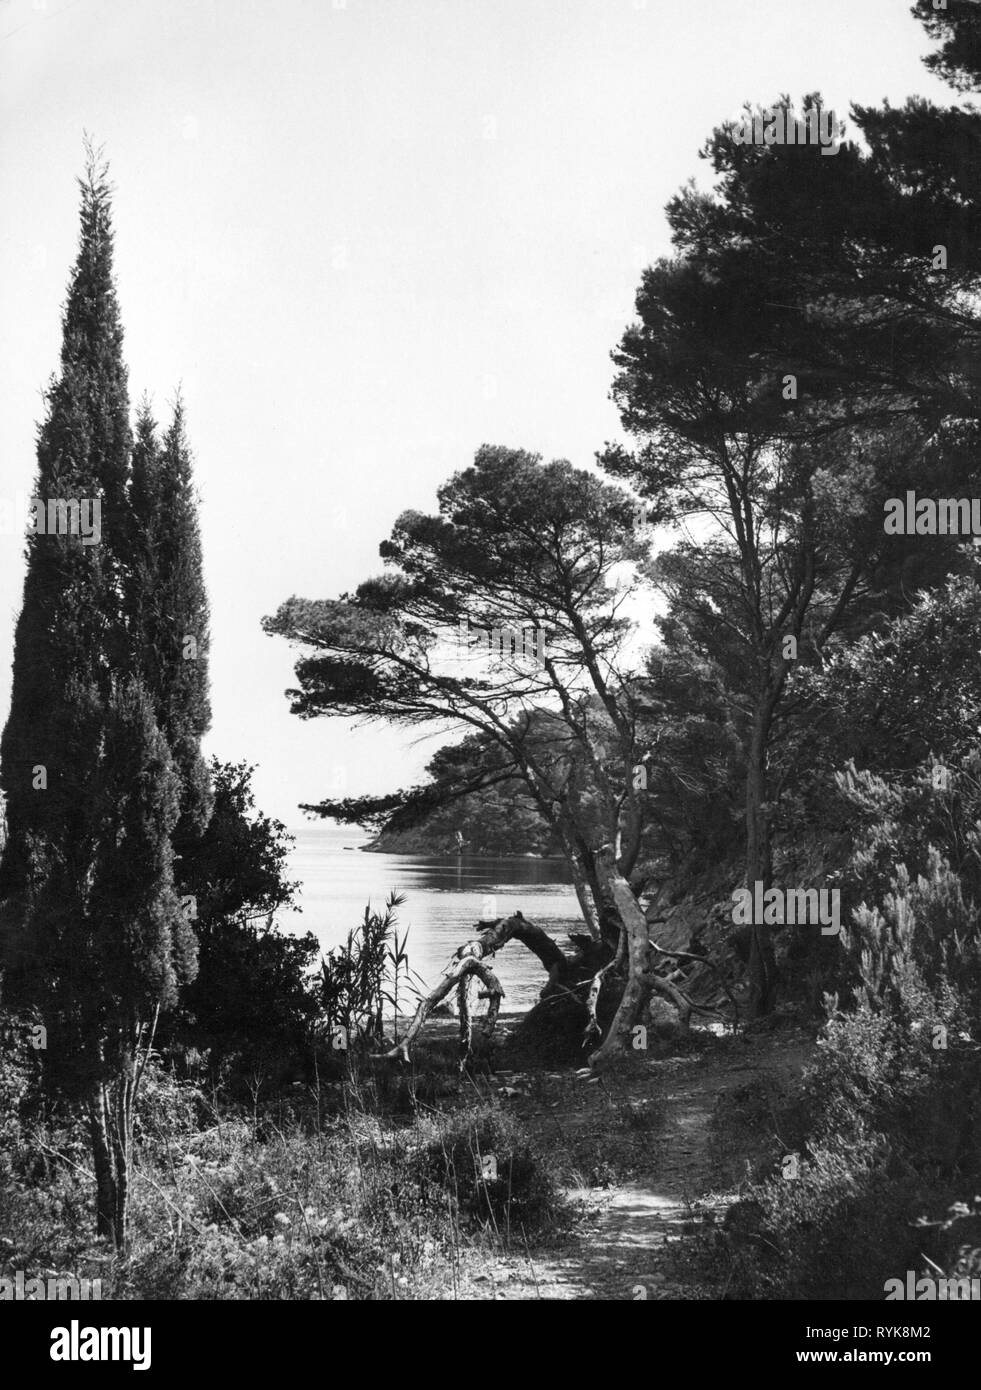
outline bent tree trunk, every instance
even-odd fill
[[[606,846],[596,853],[597,870],[606,884],[619,912],[626,941],[627,979],[615,1017],[601,1045],[589,1058],[592,1068],[600,1067],[618,1054],[632,1049],[633,1029],[646,1017],[652,992],[668,999],[677,1008],[681,1030],[688,1031],[692,1009],[690,1001],[670,982],[655,972],[655,953],[650,940],[648,923],[642,907],[617,867],[612,847]]]
[[[536,955],[548,973],[548,986],[579,999],[585,1015],[584,1042],[600,1030],[596,1022],[596,1004],[603,977],[627,959],[627,976],[624,990],[607,1037],[589,1059],[593,1067],[632,1047],[632,1030],[645,1013],[652,991],[670,1000],[677,1008],[682,1028],[687,1030],[693,1005],[673,983],[657,974],[645,914],[625,881],[614,865],[612,848],[595,855],[597,871],[602,877],[604,890],[622,920],[621,947],[596,969],[603,954],[589,950],[589,938],[583,937],[585,955],[568,956],[546,932],[524,918],[520,912],[482,928],[479,936],[462,944],[439,984],[420,1003],[403,1039],[382,1056],[389,1060],[410,1061],[410,1050],[435,1007],[456,988],[463,989],[473,974],[483,981],[491,1001],[484,1027],[485,1037],[492,1035],[504,991],[484,961],[512,939],[519,941]],[[465,1055],[468,1049],[470,1023],[468,1007],[461,1008],[461,1044]]]
[[[446,974],[440,985],[421,1001],[409,1028],[401,1041],[382,1056],[409,1062],[409,1051],[433,1009],[456,987],[460,988],[461,1017],[461,1049],[465,1054],[469,1051],[471,1028],[465,987],[471,975],[476,975],[484,984],[491,1001],[484,1027],[487,1038],[493,1032],[504,991],[493,972],[473,954],[463,956]]]
[[[456,951],[453,965],[445,972],[441,983],[420,1001],[412,1021],[403,1039],[384,1055],[388,1059],[410,1061],[410,1049],[433,1010],[455,987],[465,986],[469,976],[476,975],[483,982],[491,1000],[484,1026],[486,1038],[490,1036],[495,1026],[504,992],[495,975],[482,961],[493,954],[511,939],[519,940],[535,954],[549,973],[550,980],[558,977],[568,965],[567,957],[545,931],[524,919],[519,911],[510,917],[499,920],[482,930],[480,936],[465,943]],[[461,1014],[461,1040],[466,1052],[470,1029],[468,1009],[465,1004]]]
[[[627,979],[615,1017],[601,1045],[589,1058],[591,1066],[596,1067],[609,1060],[615,1053],[628,1050],[632,1039],[632,1030],[649,1005],[652,983],[649,971],[651,956],[647,923],[643,911],[626,882],[618,872],[612,846],[603,846],[595,855],[596,869],[617,907],[626,943]]]
[[[563,830],[562,834],[563,844],[566,850],[566,858],[571,870],[574,888],[583,918],[592,939],[599,942],[602,938],[599,922],[590,895],[590,891],[581,856],[567,834]]]
[[[597,853],[584,844],[581,848],[581,857],[584,874],[596,907],[600,939],[610,950],[617,951],[622,929],[622,920],[612,892],[609,874],[602,871],[597,861]]]

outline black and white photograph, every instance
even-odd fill
[[[192,1328],[236,1327],[264,1353],[306,1302],[653,1302],[679,1305],[650,1332],[732,1371],[739,1325],[754,1331],[754,1366],[790,1374],[808,1363],[944,1365],[971,1317],[932,1304],[981,1300],[981,6],[969,0],[0,0],[0,1308],[4,1340],[39,1369],[64,1362],[164,1373]],[[387,1367],[368,1328],[351,1367]]]

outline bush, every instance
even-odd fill
[[[840,779],[841,790],[863,823],[844,880],[853,908],[844,950],[853,990],[851,1012],[841,1011],[837,996],[826,998],[828,1018],[805,1089],[806,1141],[797,1179],[765,1182],[752,1193],[764,1211],[764,1239],[739,1248],[731,1286],[742,1295],[823,1298],[882,1298],[884,1280],[924,1266],[925,1232],[940,1229],[942,1213],[981,1177],[981,1076],[977,1022],[981,1003],[981,755],[974,748],[942,772],[933,758],[908,773],[880,777],[850,769]]]
[[[542,1232],[554,1224],[560,1203],[549,1169],[516,1120],[491,1106],[459,1112],[439,1125],[438,1130],[418,1156],[417,1171],[422,1193],[431,1200],[445,1201],[448,1196],[453,1208],[465,1223],[491,1229],[507,1242],[513,1232],[529,1237]]]
[[[820,1041],[819,1059],[805,1079],[805,1142],[796,1179],[773,1178],[754,1187],[750,1195],[763,1208],[762,1238],[735,1249],[730,1291],[733,1298],[882,1299],[885,1280],[921,1266],[926,1248],[912,1224],[925,1214],[943,1210],[979,1172],[977,1136],[981,1133],[981,1081],[973,1052],[966,1050],[933,1051],[927,1028],[909,1029],[892,1013],[877,1011],[866,1000],[850,1015],[834,1009]]]

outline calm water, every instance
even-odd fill
[[[581,916],[565,863],[534,858],[373,854],[347,848],[366,844],[370,837],[357,829],[317,823],[298,828],[288,876],[302,881],[301,914],[284,914],[282,921],[287,930],[313,931],[325,951],[345,941],[348,931],[362,919],[366,903],[381,910],[390,891],[397,890],[407,898],[399,913],[399,930],[409,927],[408,953],[411,966],[432,988],[457,947],[474,934],[473,925],[479,918],[505,916],[517,909],[563,943],[570,927],[581,926]],[[518,943],[509,942],[491,963],[506,993],[503,1010],[523,1009],[535,1001],[547,977],[536,958]]]

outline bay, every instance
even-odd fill
[[[474,925],[480,918],[506,916],[517,910],[566,946],[569,929],[582,930],[582,919],[565,861],[516,856],[384,854],[362,852],[371,837],[355,827],[313,823],[291,830],[296,839],[287,876],[302,883],[298,899],[303,914],[284,914],[280,921],[287,930],[314,933],[325,952],[345,941],[348,933],[362,920],[366,904],[381,911],[391,890],[404,894],[407,900],[398,913],[399,935],[409,927],[408,954],[411,967],[432,989],[458,946],[475,934]],[[490,964],[505,990],[504,1011],[524,1010],[535,1002],[546,978],[540,963],[521,943],[509,942]]]

